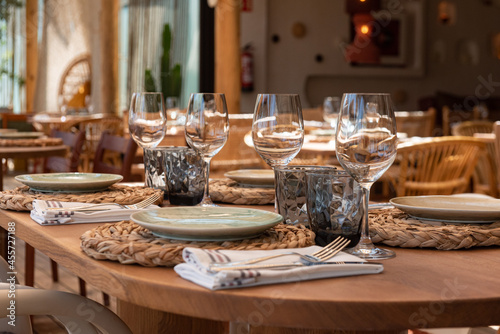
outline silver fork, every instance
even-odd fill
[[[209,269],[213,271],[218,271],[232,269],[247,269],[247,264],[248,265],[279,257],[292,255],[299,256],[301,260],[307,263],[323,262],[333,257],[350,243],[350,241],[340,236],[323,248],[309,255],[306,255],[295,252],[289,252],[267,256],[248,260],[223,263],[215,263],[209,266]],[[273,263],[268,265],[262,265],[268,267],[273,267]],[[249,266],[249,267],[255,268],[255,266]],[[283,267],[283,264],[278,265]]]
[[[159,194],[155,193],[150,197],[142,201],[135,204],[129,205],[123,205],[116,203],[104,203],[94,204],[76,207],[68,208],[47,208],[47,210],[51,210],[78,211],[82,212],[89,211],[105,211],[110,209],[99,209],[99,207],[113,205],[117,206],[124,209],[141,209],[146,207],[156,202],[160,198]]]

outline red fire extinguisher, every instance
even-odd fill
[[[254,89],[253,65],[253,55],[251,49],[251,44],[247,44],[243,49],[241,56],[241,86],[242,92],[252,92]]]

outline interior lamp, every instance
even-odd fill
[[[357,13],[352,16],[352,20],[354,27],[355,34],[351,43],[346,47],[345,54],[346,61],[355,64],[376,64],[380,63],[380,50],[375,41],[373,35],[373,25],[375,24],[375,20],[371,14],[361,12],[363,13]]]

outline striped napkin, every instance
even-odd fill
[[[108,222],[115,222],[125,220],[129,220],[131,214],[145,209],[129,209],[121,208],[115,205],[104,206],[100,206],[99,209],[109,209],[104,211],[84,212],[76,211],[72,211],[71,208],[88,205],[91,205],[91,203],[53,201],[37,200],[33,200],[33,208],[30,214],[31,218],[36,222],[42,225],[53,225],[66,224],[85,223]],[[160,208],[156,205],[150,205],[147,209]],[[60,210],[46,210],[49,208],[60,208]]]
[[[214,263],[238,261],[292,251],[304,254],[312,254],[321,248],[317,246],[305,247],[307,248],[290,249],[245,251],[231,250],[212,250],[186,247],[183,251],[183,258],[185,262],[175,266],[174,270],[183,278],[209,289],[214,290],[247,287],[260,285],[281,283],[326,278],[379,273],[383,271],[383,265],[365,264],[343,264],[321,265],[275,269],[260,269],[228,270],[217,272],[213,272],[209,270],[210,265]],[[341,252],[327,261],[343,261],[366,262],[356,256]],[[267,260],[258,264],[298,262],[300,257],[294,255]]]

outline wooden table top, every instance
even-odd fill
[[[80,224],[61,226],[40,226],[31,220],[28,213],[0,210],[0,225],[6,229],[8,223],[14,221],[16,236],[26,241],[89,283],[121,300],[152,309],[195,317],[223,321],[251,321],[256,312],[266,314],[262,321],[269,326],[290,326],[292,318],[294,327],[305,328],[330,328],[360,330],[384,330],[426,327],[479,326],[500,324],[500,247],[451,251],[394,248],[397,254],[396,258],[384,261],[385,270],[382,274],[318,280],[221,291],[210,291],[181,278],[170,268],[149,268],[136,265],[124,265],[110,261],[99,261],[92,259],[81,251],[79,236],[98,224]],[[259,208],[272,210],[272,206]]]

